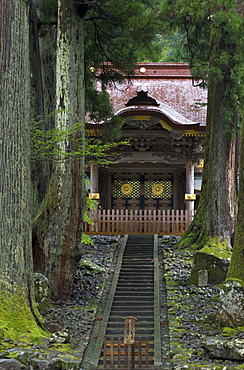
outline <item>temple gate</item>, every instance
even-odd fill
[[[160,210],[170,211],[185,210],[194,214],[200,194],[200,189],[205,130],[207,90],[199,87],[193,79],[187,64],[178,64],[146,63],[136,65],[134,77],[120,86],[112,85],[108,88],[114,107],[115,114],[122,118],[122,139],[130,139],[130,146],[119,146],[118,151],[117,163],[110,165],[108,169],[91,164],[89,173],[91,181],[90,194],[99,193],[101,207],[105,210],[149,211]],[[102,129],[102,125],[90,122],[87,126],[88,133],[97,132]]]

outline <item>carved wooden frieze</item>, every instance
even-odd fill
[[[149,129],[157,130],[162,129],[162,127],[160,123],[158,121],[154,120],[129,120],[125,122],[123,126],[123,129],[138,129],[142,130]]]

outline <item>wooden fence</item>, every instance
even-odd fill
[[[93,224],[84,223],[84,233],[89,234],[99,234],[103,235],[110,234],[154,234],[165,235],[169,234],[178,235],[183,235],[192,221],[194,216],[195,215],[185,210],[118,210],[114,209],[100,210],[91,211],[91,219],[93,220]]]
[[[148,369],[149,367],[149,362],[151,362],[149,358],[149,344],[147,337],[143,343],[141,338],[138,339],[138,341],[131,345],[125,344],[118,338],[118,342],[111,338],[110,342],[105,339],[103,349],[103,369],[109,368],[113,368],[117,367],[119,369],[134,369],[136,365],[136,367]]]

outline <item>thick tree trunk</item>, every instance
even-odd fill
[[[211,238],[216,237],[222,242],[226,242],[230,247],[233,236],[235,226],[236,204],[236,168],[235,163],[236,157],[235,153],[236,147],[236,126],[232,115],[227,127],[225,127],[226,117],[225,102],[226,86],[229,82],[225,80],[216,84],[214,76],[209,78],[209,95],[208,99],[209,109],[209,115],[207,123],[210,129],[208,155],[206,163],[207,171],[207,203],[205,219],[207,233]]]
[[[235,225],[236,201],[236,167],[235,165],[236,157],[235,153],[236,149],[236,129],[234,120],[232,114],[227,128],[226,123],[225,96],[228,83],[228,79],[220,81],[210,74],[209,78],[207,128],[205,144],[204,169],[203,173],[202,194],[197,212],[193,222],[189,229],[180,242],[181,247],[191,246],[194,248],[199,249],[205,245],[217,244],[222,243],[227,248],[231,247]]]
[[[72,156],[65,159],[58,158],[54,165],[52,175],[47,194],[36,219],[36,233],[34,251],[36,269],[43,272],[49,279],[53,298],[68,299],[77,265],[81,255],[81,240],[84,205],[84,183],[83,179],[84,169],[84,157],[75,160]],[[84,123],[84,50],[83,37],[84,19],[77,16],[74,2],[67,0],[60,0],[58,11],[57,55],[56,78],[56,109],[61,111],[56,117],[56,127],[65,130],[71,127],[77,122]],[[70,152],[74,149],[69,142],[60,144],[60,149]],[[85,131],[81,130],[78,134],[82,137]]]
[[[43,10],[43,6],[46,2],[46,0],[36,0],[37,14],[40,21],[39,26],[38,38],[40,47],[40,57],[42,79],[43,95],[44,106],[45,122],[47,125],[46,129],[50,129],[54,127],[54,116],[52,114],[56,109],[56,96],[55,98],[56,90],[56,58],[57,36],[57,23],[56,15],[52,13],[47,15]],[[52,116],[47,117],[50,113]]]
[[[242,135],[241,153],[240,160],[240,182],[238,197],[238,208],[237,221],[236,225],[234,243],[231,262],[230,265],[227,276],[227,278],[234,279],[241,279],[244,283],[244,229],[243,225],[244,221],[244,136]]]
[[[0,257],[0,327],[2,326],[8,337],[15,336],[15,340],[21,334],[29,337],[34,331],[38,332],[36,321],[38,316],[33,297],[33,265],[31,243],[31,230],[30,175],[30,144],[29,131],[30,109],[30,80],[29,57],[28,16],[28,2],[24,0],[19,1],[11,0],[1,0],[0,5],[0,95],[1,102],[0,119],[1,124],[0,137],[0,149],[1,153],[0,162]]]
[[[47,66],[42,61],[39,38],[39,18],[37,13],[36,0],[30,0],[29,5],[30,43],[30,51],[31,93],[31,118],[37,123],[38,121],[38,129],[43,130],[48,129],[47,125],[50,120],[46,114],[49,113],[54,112],[55,108],[54,102],[55,90],[55,79],[53,78],[51,73],[49,73],[49,82],[48,89],[51,89],[52,94],[48,94],[48,99],[45,99],[46,96],[44,88],[47,84],[43,84],[43,67]],[[46,194],[48,182],[50,178],[51,169],[50,162],[42,159],[43,160],[38,160],[32,161],[31,171],[32,185],[32,210],[33,218],[36,214],[38,209]],[[52,47],[49,45],[49,51],[50,59],[53,61],[51,70],[55,70],[55,55],[54,40]],[[49,40],[50,33],[46,32],[47,37]],[[53,102],[52,109],[47,110]],[[49,99],[51,95],[53,99]]]
[[[227,275],[227,279],[222,285],[220,293],[220,309],[219,313],[221,326],[235,327],[244,325],[244,249],[244,233],[243,229],[244,215],[244,137],[242,136],[241,154],[240,163],[240,184],[238,198],[238,211],[234,243],[231,261]]]
[[[180,242],[180,246],[192,246],[198,250],[205,245],[215,245],[222,244],[223,247],[228,248],[232,247],[236,216],[236,181],[237,159],[236,152],[238,145],[237,118],[238,120],[238,107],[239,81],[232,71],[238,71],[241,65],[241,57],[238,61],[238,56],[242,47],[237,41],[236,37],[237,35],[235,27],[229,27],[229,17],[234,14],[236,18],[236,10],[230,3],[229,8],[212,8],[214,22],[211,22],[211,53],[209,58],[208,94],[207,125],[205,147],[202,193],[198,210],[195,219],[186,234]],[[238,26],[241,31],[242,27],[239,20]]]

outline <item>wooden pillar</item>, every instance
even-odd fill
[[[90,192],[93,193],[98,193],[98,165],[94,163],[91,163],[90,168]]]
[[[186,194],[185,198],[186,204],[186,209],[193,214],[194,210],[194,203],[195,199],[194,190],[194,165],[192,161],[188,161],[186,165]]]

